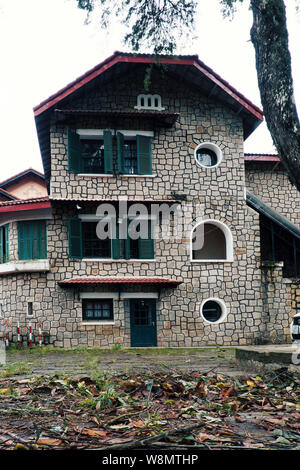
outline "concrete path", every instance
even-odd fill
[[[134,349],[115,352],[105,350],[77,352],[70,351],[41,353],[38,349],[34,348],[33,350],[25,349],[21,351],[7,351],[7,358],[6,369],[11,370],[12,376],[16,374],[26,377],[35,375],[70,375],[75,376],[92,375],[99,372],[108,373],[136,373],[157,371],[166,373],[173,372],[196,373],[207,373],[234,376],[246,375],[245,371],[236,365],[235,356],[235,350],[231,348],[176,349],[162,351],[154,349],[140,350]]]
[[[291,344],[271,345],[247,346],[241,346],[236,348],[236,359],[238,364],[243,368],[248,367],[258,369],[274,369],[280,367],[288,367],[290,371],[300,372],[300,343],[295,343]]]

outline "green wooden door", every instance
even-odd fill
[[[130,299],[130,312],[131,334],[131,347],[146,347],[157,346],[157,336],[156,313],[156,299]]]

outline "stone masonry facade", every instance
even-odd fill
[[[4,318],[9,318],[10,339],[16,342],[16,328],[19,321],[24,342],[28,331],[28,321],[32,321],[34,335],[36,339],[38,320],[53,346],[67,348],[80,346],[95,347],[110,347],[117,344],[127,347],[131,346],[130,314],[128,300],[131,294],[156,298],[157,347],[229,346],[289,341],[289,323],[294,308],[295,288],[291,280],[282,279],[281,265],[271,269],[260,264],[259,215],[246,205],[244,189],[264,191],[263,196],[267,203],[270,184],[264,184],[270,176],[279,182],[270,197],[280,211],[285,212],[286,205],[282,204],[280,178],[285,178],[282,172],[271,174],[251,168],[245,173],[242,119],[223,104],[202,94],[194,87],[172,77],[165,78],[158,72],[153,73],[150,92],[160,94],[165,111],[180,114],[173,127],[154,127],[150,119],[136,117],[78,116],[75,122],[58,121],[54,111],[51,115],[51,132],[50,136],[51,158],[50,198],[52,207],[52,218],[47,218],[47,254],[49,269],[45,272],[12,273],[0,276],[0,299]],[[81,208],[80,214],[94,214],[101,201],[117,201],[122,197],[132,201],[161,201],[174,202],[172,192],[186,195],[181,205],[200,209],[204,219],[216,220],[227,226],[232,234],[233,246],[233,261],[205,262],[191,260],[190,233],[181,240],[155,240],[155,256],[153,260],[94,260],[69,258],[68,219],[78,215],[77,203]],[[105,129],[109,128],[154,132],[152,143],[152,175],[84,175],[69,172],[67,153],[67,127],[75,129]],[[137,66],[124,77],[104,83],[97,81],[84,92],[72,95],[64,100],[61,109],[133,110],[136,104],[138,95],[143,92],[144,66]],[[106,287],[64,288],[59,283],[74,277],[104,277],[114,276],[167,278],[181,282],[176,288],[164,287],[158,291],[153,287],[128,285],[120,290],[116,287]],[[86,324],[82,319],[82,293],[109,293],[113,299],[114,315],[113,324]],[[217,144],[223,154],[223,159],[216,168],[203,168],[196,165],[194,153],[196,146],[207,141]],[[215,324],[205,321],[200,311],[201,303],[210,298],[219,299],[226,305],[226,314],[221,322]],[[10,262],[18,261],[18,244],[17,219],[10,223]],[[33,303],[33,316],[29,318],[26,313],[28,301]],[[293,222],[299,225],[299,214],[295,209]]]

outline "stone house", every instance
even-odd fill
[[[2,195],[0,206],[0,316],[9,320],[10,338],[15,342],[17,321],[25,341],[30,320],[36,336],[39,321],[51,344],[60,347],[110,347],[116,343],[126,347],[196,347],[206,345],[239,345],[289,341],[289,325],[300,298],[299,286],[300,214],[299,194],[290,184],[277,156],[244,154],[244,141],[263,120],[263,112],[195,56],[161,57],[159,66],[151,56],[116,53],[35,107],[34,111],[48,195],[16,200]],[[145,77],[150,74],[149,90],[145,91]]]

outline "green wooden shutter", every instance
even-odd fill
[[[40,259],[46,259],[47,257],[47,236],[46,221],[40,221],[39,226],[39,243],[40,251],[39,256],[40,254]]]
[[[153,259],[154,257],[154,241],[152,237],[151,230],[151,221],[149,221],[149,225],[148,230],[149,230],[147,239],[140,238],[138,239],[139,247],[139,258],[142,259]]]
[[[75,217],[73,218],[69,218],[68,224],[69,226],[68,234],[69,242],[69,257],[72,258],[82,258],[82,226],[81,221],[79,218]]]
[[[128,218],[127,220],[127,237],[125,241],[125,259],[130,259],[130,245],[129,228],[129,224],[130,222]]]
[[[24,231],[25,233],[24,223],[20,222],[18,224],[18,258],[21,260],[27,259],[26,257],[25,250],[25,240]]]
[[[139,258],[142,259],[154,259],[154,240],[152,239],[139,239]]]
[[[82,155],[82,151],[81,146],[80,137],[76,132],[75,130],[69,129],[68,128],[67,136],[68,140],[67,145],[67,150],[69,170],[74,173],[80,173],[81,169]]]
[[[5,261],[5,262],[9,262],[9,224],[5,225],[5,246],[4,250],[5,256],[4,255]],[[1,253],[1,248],[0,251]]]
[[[124,172],[124,136],[122,133],[118,132],[117,133],[117,147],[118,165],[118,169],[119,173],[123,174]]]
[[[141,135],[137,135],[137,162],[138,174],[152,174],[152,157],[151,146],[152,140],[150,137]]]
[[[32,240],[31,227],[30,222],[18,222],[18,256],[20,260],[27,260],[32,259],[33,255],[32,254]]]
[[[104,140],[104,172],[107,173],[112,173],[113,171],[113,162],[112,141],[112,132],[109,130],[105,130],[103,134]]]
[[[115,259],[119,259],[120,257],[120,247],[119,230],[119,226],[120,225],[116,224],[116,237],[111,239],[112,254],[112,258]]]

